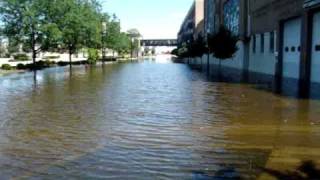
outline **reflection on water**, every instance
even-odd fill
[[[71,75],[68,68],[54,68],[37,72],[36,82],[32,73],[13,75],[0,78],[0,173],[2,178],[42,178],[48,176],[53,179],[85,178],[148,179],[158,178],[163,179],[206,179],[230,177],[255,178],[261,175],[261,168],[274,168],[278,170],[293,168],[303,160],[320,161],[320,101],[299,100],[277,96],[270,93],[258,90],[247,85],[208,82],[198,73],[181,64],[165,63],[160,60],[135,63],[116,64],[90,68],[74,67]]]

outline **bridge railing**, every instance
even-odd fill
[[[141,40],[140,42],[141,46],[177,46],[177,40],[175,39],[148,39],[150,40],[146,39],[145,40]]]

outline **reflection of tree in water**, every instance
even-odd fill
[[[288,171],[282,172],[277,170],[269,169],[264,169],[265,172],[278,179],[285,180],[313,180],[320,179],[320,169],[317,168],[315,163],[312,161],[305,161],[294,171]]]

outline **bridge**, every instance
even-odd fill
[[[141,46],[177,46],[177,40],[175,39],[145,39],[140,41]]]

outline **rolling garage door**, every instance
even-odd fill
[[[299,91],[299,87],[300,65],[300,61],[301,39],[301,20],[302,19],[299,18],[291,20],[285,22],[283,28],[283,45],[282,49],[283,57],[283,66],[282,73],[283,77],[282,86],[282,93],[289,95],[297,96]]]
[[[289,78],[298,79],[299,77],[300,58],[301,34],[301,19],[300,18],[296,19],[290,20],[284,23],[283,38],[283,77],[285,78]]]
[[[314,15],[313,21],[313,25],[312,44],[312,52],[311,69],[311,81],[316,83],[320,83],[320,12]]]

